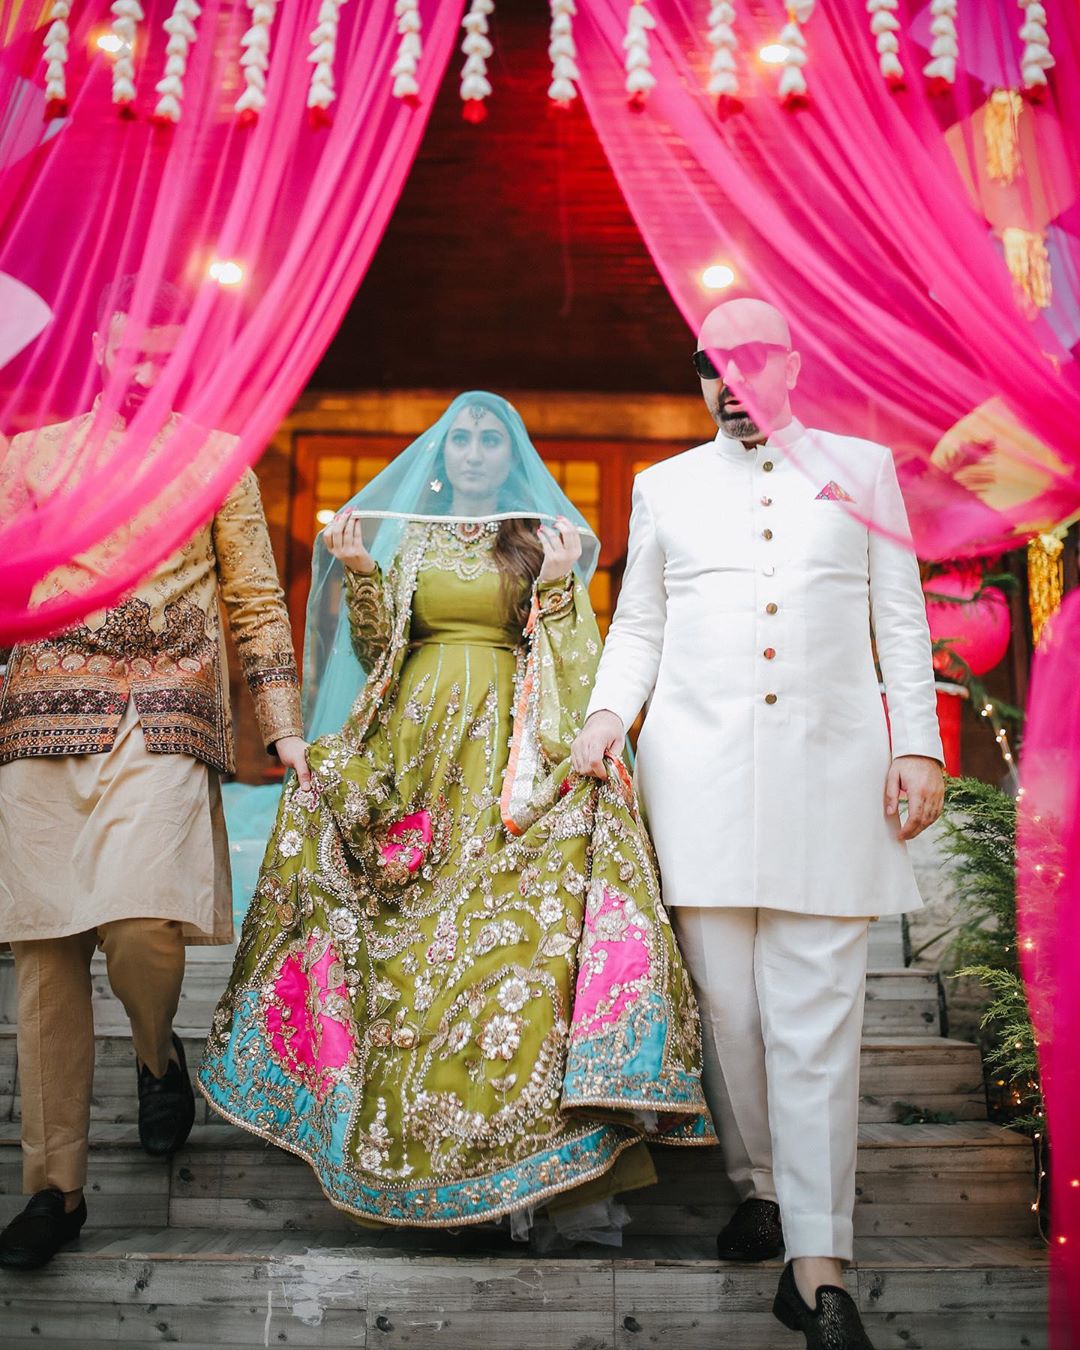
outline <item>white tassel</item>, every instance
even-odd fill
[[[246,0],[251,16],[250,25],[241,38],[240,64],[244,79],[244,88],[234,106],[234,113],[245,122],[255,121],[266,107],[266,72],[269,67],[269,56],[271,44],[271,30],[276,12],[277,0]]]
[[[627,31],[623,41],[623,46],[626,53],[625,66],[627,73],[625,88],[631,107],[639,111],[644,105],[648,95],[655,86],[656,80],[651,71],[651,58],[649,48],[649,30],[656,27],[655,17],[646,7],[645,0],[632,0],[628,16]]]
[[[197,32],[194,23],[202,11],[195,0],[175,0],[172,14],[164,21],[163,28],[168,35],[166,72],[164,77],[156,86],[156,91],[161,95],[154,109],[154,120],[176,124],[180,118],[184,91],[182,78],[186,72],[190,46],[196,40]]]
[[[1039,103],[1045,94],[1048,84],[1046,72],[1056,64],[1050,48],[1046,10],[1038,0],[1017,0],[1024,14],[1024,21],[1019,31],[1019,38],[1025,45],[1020,59],[1023,94],[1031,101]]]
[[[722,116],[738,110],[741,106],[738,96],[739,88],[736,57],[737,39],[734,27],[736,12],[730,0],[722,0],[711,7],[708,17],[709,28],[708,40],[713,49],[710,65],[708,92],[717,98],[719,110]]]
[[[898,55],[899,45],[897,34],[900,29],[900,23],[896,16],[899,0],[866,0],[866,8],[870,15],[870,31],[875,40],[880,72],[893,91],[900,91],[904,86],[904,70]]]
[[[323,0],[318,13],[317,25],[309,37],[313,48],[306,59],[314,65],[308,91],[307,105],[312,123],[316,127],[327,125],[330,120],[329,110],[337,96],[334,82],[333,67],[335,62],[340,10],[346,0]]]
[[[945,88],[955,85],[959,48],[956,24],[957,0],[931,0],[931,29],[932,41],[930,51],[931,60],[923,67],[923,73],[934,87],[931,92],[944,92]]]
[[[467,58],[463,66],[459,92],[463,105],[463,115],[466,120],[477,123],[487,117],[484,101],[493,92],[487,77],[487,59],[492,55],[493,49],[487,35],[489,31],[488,16],[494,11],[494,0],[471,0],[471,4],[461,23],[466,34],[461,49]]]
[[[396,57],[391,69],[393,96],[404,101],[415,102],[419,96],[419,84],[417,76],[422,49],[421,33],[422,23],[417,0],[396,0],[394,11],[397,21],[397,28],[400,38]]]
[[[575,0],[550,0],[551,19],[548,52],[552,65],[552,78],[548,90],[548,98],[558,106],[568,107],[577,96],[576,81],[580,75],[576,62],[577,51],[573,36],[573,18],[576,13]]]
[[[136,97],[134,78],[134,51],[137,35],[137,25],[146,16],[137,0],[115,0],[110,8],[113,18],[110,29],[121,45],[113,63],[112,90],[112,101],[122,116],[129,117],[134,115],[133,108]]]
[[[790,112],[807,106],[809,101],[807,83],[802,69],[807,65],[806,43],[802,28],[812,15],[815,0],[800,0],[789,8],[789,21],[780,33],[778,41],[787,50],[778,88],[780,99]]]

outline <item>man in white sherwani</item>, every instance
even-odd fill
[[[695,359],[706,404],[720,428],[715,440],[651,467],[635,478],[626,573],[582,733],[573,747],[575,768],[600,776],[643,706],[648,707],[638,745],[636,780],[659,856],[664,894],[699,995],[705,1044],[706,1090],[741,1204],[718,1240],[722,1259],[761,1260],[787,1251],[774,1311],[787,1326],[805,1332],[809,1349],[864,1350],[870,1346],[854,1304],[841,1287],[842,1263],[852,1258],[860,1052],[869,918],[916,909],[921,904],[905,844],[941,814],[943,778],[929,634],[918,570],[891,453],[880,444],[803,428],[789,406],[801,364],[783,315],[758,299],[723,304],[705,318]],[[875,647],[889,702],[886,722],[875,665]]]

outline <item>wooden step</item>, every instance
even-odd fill
[[[355,1232],[351,1218],[328,1204],[308,1164],[229,1125],[196,1126],[188,1145],[169,1162],[149,1158],[139,1149],[135,1125],[99,1125],[93,1127],[88,1201],[94,1227],[123,1228],[137,1222],[167,1227],[276,1231],[318,1228]],[[1035,1227],[1030,1208],[1034,1195],[1030,1141],[983,1121],[953,1126],[862,1125],[857,1179],[856,1232],[865,1237],[1029,1236]],[[636,1233],[677,1237],[716,1235],[736,1200],[724,1173],[720,1150],[653,1149],[659,1184],[624,1196]],[[17,1124],[0,1125],[0,1224],[22,1208]]]
[[[862,1122],[896,1122],[905,1106],[916,1105],[922,1112],[947,1113],[958,1119],[986,1119],[986,1104],[981,1061],[977,1047],[967,1042],[920,1036],[912,1037],[868,1037],[863,1044],[861,1059]],[[137,1120],[134,1055],[128,1031],[99,1032],[96,1037],[96,1062],[92,1103],[92,1120],[117,1123]],[[0,1119],[20,1119],[21,1108],[15,1076],[15,1029],[0,1027]],[[194,1074],[203,1054],[204,1036],[180,1030],[190,1071]],[[200,1123],[219,1119],[199,1096],[196,1119]]]
[[[392,1245],[359,1233],[345,1244],[340,1234],[317,1231],[264,1235],[175,1229],[93,1233],[38,1272],[0,1277],[0,1322],[5,1350],[163,1344],[252,1350],[269,1345],[354,1350],[639,1350],[643,1347],[675,1347],[679,1350],[795,1350],[800,1343],[770,1316],[780,1264],[740,1267],[710,1260],[709,1242],[630,1240],[620,1253],[594,1246],[546,1257],[488,1236],[395,1233]],[[878,1350],[1040,1350],[1045,1346],[1046,1269],[1043,1250],[1031,1243],[990,1238],[977,1242],[863,1239],[856,1244],[857,1265],[845,1280]]]
[[[868,1036],[940,1036],[939,977],[932,971],[910,969],[870,970],[867,978],[864,1031]],[[177,1016],[177,1025],[206,1035],[216,1003],[225,987],[231,968],[231,947],[198,947],[188,949],[188,963]],[[110,1031],[127,1027],[126,1014],[108,985],[104,962],[99,954],[92,963],[95,1028]],[[16,1022],[15,975],[11,961],[0,962],[0,1025],[12,1025]]]

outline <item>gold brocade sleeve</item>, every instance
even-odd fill
[[[282,737],[302,735],[299,683],[288,614],[279,582],[255,473],[247,469],[214,518],[213,535],[221,593],[244,675],[252,695],[262,736],[268,747]]]
[[[572,572],[568,577],[557,581],[538,583],[535,591],[537,611],[532,640],[536,647],[539,680],[537,729],[541,746],[549,762],[558,764],[569,752],[570,746],[581,728],[600,656],[600,638],[588,591]]]
[[[387,601],[384,579],[380,569],[378,565],[370,575],[345,569],[346,584],[345,593],[352,643],[357,658],[366,673],[370,674],[390,644],[392,632],[391,614]]]

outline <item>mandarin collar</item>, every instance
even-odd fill
[[[767,452],[775,459],[779,458],[782,452],[797,442],[805,434],[806,429],[800,421],[793,417],[788,423],[772,432],[763,444],[749,449],[740,441],[726,436],[722,429],[718,429],[714,442],[718,452],[726,458],[745,463],[755,463],[760,452]]]

